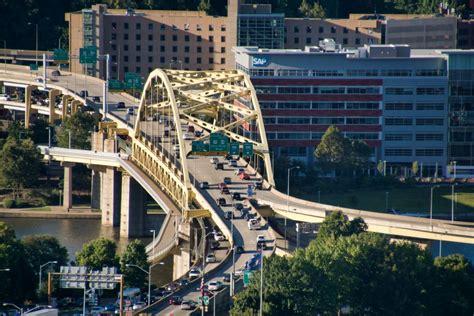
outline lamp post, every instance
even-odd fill
[[[151,282],[152,268],[157,265],[164,265],[164,262],[158,262],[158,263],[151,265],[149,265],[148,271],[137,265],[133,264],[126,264],[126,267],[134,267],[140,270],[148,275],[148,300],[147,305],[149,306],[151,303]]]
[[[41,293],[42,281],[42,271],[43,267],[44,267],[51,264],[56,264],[59,262],[55,261],[49,261],[40,266],[39,273],[39,286],[38,291],[39,295]]]
[[[156,230],[153,229],[149,231],[153,233],[152,247],[153,245],[152,254],[152,259],[151,261],[153,262],[155,255],[155,242],[156,234]]]
[[[23,309],[16,305],[12,303],[3,303],[3,306],[11,306],[15,308],[20,311],[20,315],[23,315]]]
[[[287,230],[287,218],[289,210],[289,206],[290,190],[290,180],[291,172],[293,169],[297,169],[301,168],[298,166],[294,166],[296,167],[292,167],[288,168],[287,183],[287,212],[284,221],[285,230],[284,228],[285,246],[286,250],[288,250]]]

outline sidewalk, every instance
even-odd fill
[[[62,207],[56,206],[44,206],[46,207],[30,208],[20,208],[16,209],[0,208],[0,218],[44,218],[67,219],[65,218],[74,219],[101,219],[101,212],[94,212],[89,208],[74,208],[67,210]]]

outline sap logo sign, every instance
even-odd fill
[[[262,56],[258,57],[252,57],[252,66],[259,67],[263,67],[267,66],[270,62],[270,58],[269,57],[265,57]]]

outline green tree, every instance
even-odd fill
[[[303,0],[299,8],[298,9],[301,15],[307,18],[324,18],[326,14],[324,9],[320,4],[318,0],[317,2],[310,4],[307,0]]]
[[[350,165],[351,150],[351,146],[349,140],[345,138],[339,130],[335,126],[330,126],[326,131],[323,136],[315,151],[315,155],[322,168],[328,170],[339,170],[343,171],[347,169]]]
[[[0,302],[11,302],[22,303],[26,299],[35,297],[34,296],[36,282],[31,281],[35,280],[33,272],[27,260],[30,254],[26,252],[21,242],[17,240],[14,230],[4,222],[0,222],[0,269],[10,269],[10,271],[0,272]]]
[[[146,250],[145,246],[142,241],[138,240],[134,240],[128,243],[120,259],[121,272],[125,275],[125,282],[127,286],[132,287],[143,287],[147,282],[147,276],[144,272],[140,270],[135,267],[127,267],[127,264],[133,264],[146,270],[148,270],[149,265],[148,264]]]
[[[336,212],[332,212],[321,224],[319,228],[318,233],[317,239],[337,238],[343,236],[350,236],[355,234],[359,234],[367,230],[367,225],[362,218],[356,218],[352,220],[348,220],[340,210]]]
[[[6,186],[13,189],[15,195],[18,199],[20,191],[25,187],[27,187],[37,182],[41,166],[39,151],[33,143],[31,139],[25,139],[20,141],[13,137],[9,137],[0,152],[0,159],[2,163],[0,166],[0,181]]]
[[[418,161],[413,161],[411,171],[412,169],[412,176],[415,177],[417,176],[419,169],[419,165]]]
[[[110,267],[117,267],[119,262],[119,258],[117,257],[116,252],[117,248],[115,243],[111,240],[101,237],[83,245],[82,250],[76,253],[76,259],[79,265],[88,267],[93,270],[98,270],[105,266]]]
[[[377,165],[377,170],[381,176],[382,174],[383,176],[384,170],[384,163],[383,161],[379,161]]]
[[[370,148],[364,141],[357,140],[353,140],[351,143],[351,163],[354,169],[354,171],[359,170],[367,166],[369,159],[371,153]]]
[[[93,131],[98,123],[98,118],[95,114],[91,114],[87,112],[78,111],[71,116],[66,118],[60,128],[58,129],[57,136],[58,145],[61,147],[69,147],[69,137],[71,137],[71,147],[79,149],[91,149],[90,137],[89,133]]]

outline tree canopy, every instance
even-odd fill
[[[119,260],[116,254],[117,247],[115,243],[111,240],[102,237],[91,241],[91,242],[84,244],[82,250],[76,253],[76,259],[78,264],[82,266],[86,266],[92,270],[101,270],[104,266],[111,267],[118,266]]]
[[[60,128],[58,129],[57,136],[58,145],[61,147],[69,147],[69,140],[71,137],[71,147],[79,149],[91,149],[90,137],[89,133],[93,132],[98,122],[98,117],[94,115],[87,112],[77,111],[71,116],[66,118]]]
[[[147,260],[147,256],[145,246],[142,241],[138,240],[134,240],[128,243],[120,259],[120,263],[121,271],[125,276],[125,282],[127,286],[132,287],[140,287],[144,285],[147,279],[147,275],[142,271],[134,267],[127,267],[127,264],[132,264],[147,270],[149,266]]]

